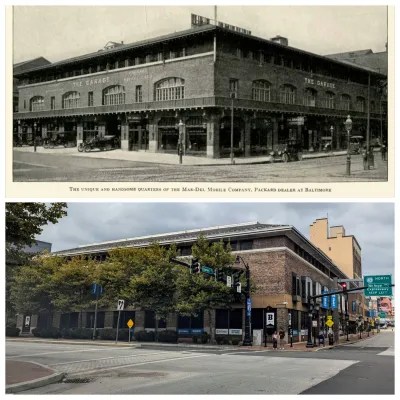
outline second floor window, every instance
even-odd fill
[[[365,112],[365,105],[366,103],[364,98],[362,97],[357,97],[356,102],[356,110],[361,112]]]
[[[290,85],[283,85],[280,89],[280,102],[286,104],[295,104],[296,100],[296,88]]]
[[[135,91],[135,102],[139,103],[143,101],[142,96],[142,87],[141,85],[137,85]]]
[[[51,98],[51,110],[54,110],[55,108],[55,98],[53,95]]]
[[[94,105],[93,98],[93,92],[88,92],[88,106],[90,107]]]
[[[41,96],[34,96],[30,101],[30,110],[33,111],[40,111],[44,109],[44,98]]]
[[[72,108],[76,108],[80,106],[80,94],[77,92],[68,92],[70,93],[66,93],[63,97],[63,108],[66,109]]]
[[[341,109],[349,111],[350,109],[350,96],[346,94],[343,94],[341,97]]]
[[[119,85],[115,85],[107,88],[103,90],[103,105],[115,105],[124,104],[125,102],[125,89],[123,86]]]
[[[231,98],[232,96],[233,94],[234,96],[234,98],[238,98],[238,80],[236,79],[230,79],[229,82],[229,94]]]
[[[179,100],[184,98],[184,80],[180,78],[168,78],[161,81],[155,84],[155,101]]]
[[[325,105],[325,107],[330,109],[334,109],[334,100],[335,96],[334,93],[330,92],[326,92]]]
[[[317,93],[315,90],[311,89],[306,89],[306,90],[304,94],[304,105],[306,106],[315,107],[316,105],[316,99]]]
[[[262,80],[257,80],[259,81],[254,81],[252,87],[252,99],[254,100],[266,102],[270,102],[271,100],[271,85],[268,81]]]

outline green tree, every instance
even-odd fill
[[[175,256],[176,252],[174,247],[167,249],[156,244],[154,244],[148,248],[133,249],[130,258],[131,264],[135,266],[131,269],[135,272],[130,277],[128,282],[121,292],[121,296],[130,303],[144,310],[152,310],[155,314],[155,327],[156,341],[158,336],[158,325],[160,319],[166,319],[169,313],[175,311],[176,291],[176,282],[177,268],[169,261],[171,257]],[[137,258],[134,262],[132,258]]]
[[[41,233],[44,226],[49,223],[56,224],[60,218],[67,215],[66,207],[66,203],[51,203],[49,204],[36,202],[34,203],[19,203],[6,203],[6,247],[7,257],[18,256],[21,249],[25,246],[32,246],[35,242],[35,237]]]
[[[93,260],[89,260],[79,257],[74,257],[69,261],[63,262],[54,272],[51,279],[51,291],[50,295],[55,309],[64,312],[79,312],[80,324],[82,328],[82,312],[93,306],[95,300],[91,292],[91,286],[94,281],[94,277],[97,266],[97,262]]]
[[[233,290],[221,282],[215,281],[214,276],[210,276],[203,274],[192,274],[187,270],[179,274],[177,280],[177,302],[176,309],[180,314],[190,316],[207,311],[210,323],[211,343],[215,343],[215,330],[213,325],[211,316],[212,310],[218,307],[228,307],[235,299]],[[231,252],[231,248],[229,244],[225,247],[223,241],[211,243],[201,235],[192,247],[192,252],[193,258],[198,259],[201,265],[206,265],[211,267],[229,271],[231,266],[235,259]]]

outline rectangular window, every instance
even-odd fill
[[[229,81],[229,85],[230,97],[234,96],[234,98],[238,98],[238,79],[230,79]]]
[[[137,103],[141,103],[143,101],[142,96],[142,85],[137,85],[135,91],[135,102]]]
[[[89,107],[93,106],[93,92],[88,92],[88,105]]]
[[[25,110],[26,108],[26,101],[25,99],[23,105],[25,106],[23,106]]]
[[[55,98],[53,95],[51,98],[51,110],[54,110],[55,108]]]
[[[239,244],[240,242],[240,250],[249,250],[253,249],[253,240],[248,240],[244,241],[240,241]]]

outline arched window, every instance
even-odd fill
[[[335,105],[334,103],[335,99],[335,94],[332,92],[328,92],[330,91],[326,92],[325,105],[325,107],[330,109],[334,109]]]
[[[184,80],[180,78],[172,77],[173,78],[168,78],[161,81],[155,84],[155,101],[162,101],[184,99]]]
[[[63,97],[63,108],[66,109],[72,108],[76,108],[80,107],[80,93],[79,93],[75,91],[74,92],[70,92],[66,93]]]
[[[280,102],[286,104],[295,104],[296,100],[296,89],[295,87],[291,85],[286,84],[280,87]]]
[[[307,88],[304,93],[304,105],[306,106],[315,107],[316,105],[316,103],[317,91],[313,89],[309,88]]]
[[[114,85],[116,86],[111,86],[104,89],[103,92],[103,105],[113,105],[124,104],[125,102],[125,90],[124,86],[118,85]]]
[[[356,100],[356,110],[361,112],[365,112],[365,108],[366,103],[365,98],[361,97],[357,97]]]
[[[350,110],[350,106],[351,100],[350,96],[346,94],[342,94],[341,97],[341,109],[349,111]]]
[[[252,88],[252,99],[257,101],[270,102],[271,100],[271,83],[265,80],[256,80],[258,81],[253,81]]]
[[[44,97],[40,96],[35,96],[31,98],[30,103],[30,111],[40,111],[44,109]]]

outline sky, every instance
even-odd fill
[[[390,203],[292,203],[274,203],[256,202],[248,203],[226,202],[192,202],[98,203],[74,203],[68,203],[68,216],[60,220],[58,224],[45,226],[43,232],[37,239],[53,243],[52,251],[62,250],[88,244],[155,234],[257,221],[261,223],[291,225],[301,232],[308,240],[309,236],[309,227],[316,219],[328,217],[330,226],[344,225],[347,235],[354,235],[362,249],[363,275],[394,274],[394,206]]]
[[[41,56],[53,62],[97,51],[110,41],[129,43],[190,28],[190,14],[193,13],[214,19],[214,6],[179,6],[175,5],[163,6],[19,6],[13,8],[13,64]],[[371,49],[375,52],[384,51],[387,40],[387,8],[383,6],[320,6],[259,6],[236,6],[218,5],[217,10],[217,20],[251,30],[253,35],[267,39],[279,35],[287,37],[291,46],[319,54],[328,54],[363,49]]]

